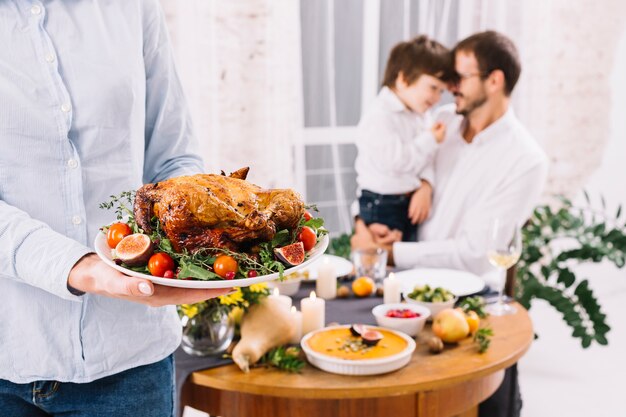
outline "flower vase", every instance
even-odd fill
[[[191,318],[183,317],[183,326],[182,347],[185,352],[191,355],[198,356],[205,356],[224,352],[232,342],[235,331],[235,325],[234,321],[229,314],[230,309],[222,305],[210,305],[199,312]]]

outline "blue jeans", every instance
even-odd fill
[[[411,193],[396,195],[385,195],[372,192],[368,190],[363,190],[359,199],[359,215],[367,225],[374,223],[381,223],[386,225],[391,229],[397,229],[401,231],[403,235],[403,241],[409,242],[413,241],[417,241],[417,225],[413,225],[408,217],[408,210],[411,197]]]
[[[174,413],[174,373],[173,354],[161,361],[132,369],[88,383],[69,383],[54,381],[40,381],[24,384],[17,384],[0,379],[0,415],[8,417],[45,417],[52,416],[75,417],[172,417]]]

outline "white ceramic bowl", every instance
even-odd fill
[[[418,301],[408,296],[413,290],[403,292],[403,296],[405,300],[409,303],[413,305],[417,305],[428,308],[430,312],[430,316],[429,320],[431,320],[441,311],[448,308],[452,308],[459,298],[456,296],[451,300],[443,302],[432,302]]]
[[[322,354],[312,350],[308,345],[308,340],[315,334],[328,328],[324,328],[309,333],[304,336],[301,342],[301,346],[306,355],[308,362],[314,366],[324,371],[337,374],[348,375],[374,375],[386,373],[399,369],[406,365],[410,360],[412,354],[416,347],[415,341],[407,335],[401,332],[385,329],[404,339],[407,343],[407,347],[399,353],[392,356],[378,359],[358,360],[351,360],[338,358]],[[367,326],[373,330],[379,329],[374,326]],[[342,325],[341,327],[349,328],[349,325]]]
[[[375,306],[372,310],[372,314],[374,315],[379,326],[386,328],[396,330],[405,333],[410,336],[416,336],[423,328],[427,319],[430,315],[430,310],[427,308],[416,304],[402,303],[392,303],[390,304],[382,304]],[[387,317],[386,313],[391,310],[401,310],[403,309],[411,310],[419,315],[418,317],[408,318],[401,318]]]
[[[278,288],[281,295],[291,296],[297,293],[300,287],[302,279],[301,277],[290,277],[286,276],[282,282],[277,280],[268,282],[267,284],[269,288]]]

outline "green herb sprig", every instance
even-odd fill
[[[274,367],[280,370],[292,373],[299,373],[305,365],[305,361],[301,357],[301,349],[297,347],[290,347],[280,346],[269,350],[260,360],[258,365],[263,366]]]
[[[473,338],[474,342],[477,344],[479,353],[483,353],[487,351],[491,343],[491,338],[494,334],[492,329],[489,327],[484,327],[477,330]]]
[[[470,297],[466,297],[459,303],[459,307],[462,308],[465,313],[467,313],[470,311],[474,311],[480,318],[484,318],[488,315],[485,309],[485,301],[483,297],[479,296],[474,296]]]

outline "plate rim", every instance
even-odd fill
[[[300,344],[307,357],[310,353],[314,358],[326,361],[336,365],[343,365],[370,366],[383,365],[391,363],[401,359],[408,355],[409,356],[416,350],[416,343],[413,338],[401,332],[380,326],[374,325],[365,325],[373,330],[380,329],[387,331],[396,335],[407,341],[407,347],[402,351],[394,355],[378,359],[355,359],[357,360],[336,358],[324,355],[311,349],[306,343],[312,336],[322,331],[337,328],[350,328],[352,325],[340,325],[338,326],[326,327],[309,332],[301,340]]]
[[[401,279],[402,274],[408,274],[417,271],[421,272],[424,271],[435,271],[444,273],[448,272],[455,273],[460,273],[471,276],[482,283],[482,288],[476,291],[458,294],[451,290],[457,297],[464,297],[479,293],[485,288],[487,284],[483,278],[473,272],[462,270],[450,268],[438,268],[418,267],[395,272],[394,273],[397,279]],[[402,291],[409,288],[402,284],[401,284]]]
[[[275,280],[279,277],[279,273],[268,274],[250,278],[243,278],[235,280],[183,280],[157,277],[130,270],[119,265],[112,261],[110,249],[106,242],[106,236],[101,229],[94,239],[94,248],[97,255],[109,266],[126,275],[150,280],[155,284],[179,288],[198,289],[214,289],[238,287],[246,287],[252,285]],[[295,272],[309,265],[323,255],[329,244],[329,237],[326,233],[316,244],[312,250],[316,251],[310,257],[300,264],[287,269],[282,273],[285,275]],[[109,251],[108,256],[102,252],[101,247],[106,247]]]
[[[348,274],[341,275],[337,274],[338,279],[340,277],[349,276],[352,271],[353,271],[354,267],[353,263],[349,260],[340,256],[332,254],[328,254],[324,253],[320,258],[324,256],[330,256],[341,259],[341,260],[345,261],[350,264],[351,268],[351,272],[346,273]],[[302,278],[303,281],[315,281],[317,280],[317,276],[313,277],[310,276],[306,278]],[[321,258],[317,261],[321,262]],[[309,267],[311,266],[310,264]]]

